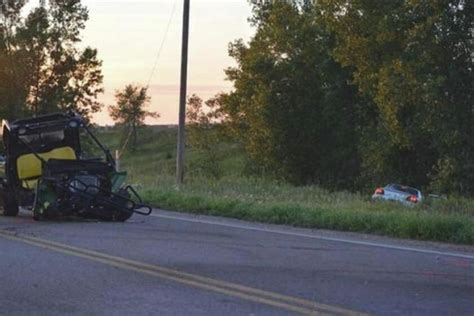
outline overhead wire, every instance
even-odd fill
[[[165,29],[165,32],[158,50],[157,51],[154,63],[150,73],[150,75],[147,82],[146,87],[149,87],[151,81],[156,70],[157,65],[166,41],[168,33],[169,33],[170,26],[175,14],[176,9],[178,0],[175,0],[173,4],[173,5],[169,19],[167,25]]]
[[[153,64],[149,77],[147,81],[146,88],[148,88],[156,70],[158,63],[160,57],[169,32],[170,27],[174,17],[177,5],[178,0],[175,0],[172,7],[170,16],[168,20],[162,40],[155,56],[154,64]],[[131,138],[133,130],[131,127],[130,130],[126,139],[120,150],[118,152],[118,159],[122,156],[126,149]]]

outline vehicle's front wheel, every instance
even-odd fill
[[[0,215],[13,217],[18,215],[19,211],[19,208],[18,203],[14,195],[9,192],[8,192],[3,191],[2,194],[3,206],[2,204],[3,209],[0,211]]]

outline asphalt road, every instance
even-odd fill
[[[29,213],[23,212],[16,218],[0,218],[0,315],[52,315],[67,314],[112,315],[285,315],[311,314],[354,315],[360,313],[384,315],[474,315],[474,248],[431,243],[414,242],[362,235],[290,228],[278,226],[255,224],[232,220],[155,211],[151,217],[133,216],[127,223],[107,223],[78,221],[34,222]]]

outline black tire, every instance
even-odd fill
[[[4,216],[14,217],[18,215],[19,211],[19,208],[18,203],[14,195],[10,192],[2,192],[3,208],[0,212],[1,215]]]

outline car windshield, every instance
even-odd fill
[[[58,142],[63,141],[65,136],[63,130],[57,130],[59,131],[55,131],[41,132],[42,133],[23,135],[19,136],[20,139],[25,143],[30,146],[45,145],[49,143]]]
[[[415,195],[418,196],[418,190],[415,189],[410,187],[394,184],[388,186],[390,187],[388,188],[402,192],[407,193],[411,195]]]

